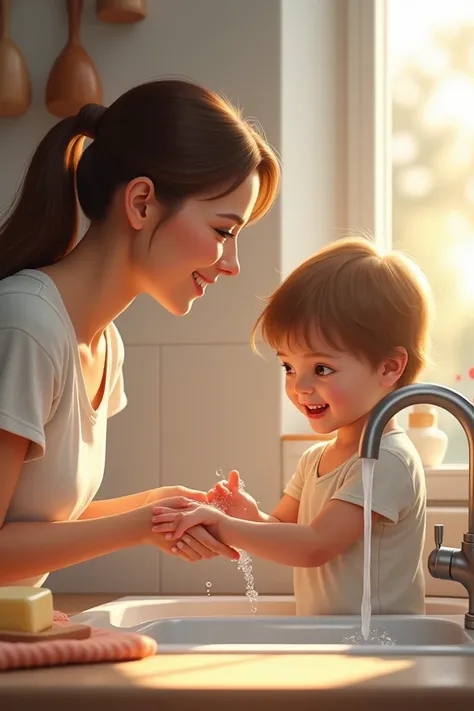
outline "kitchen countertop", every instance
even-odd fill
[[[375,708],[383,704],[383,711],[400,710],[400,704],[426,701],[432,711],[471,708],[474,701],[474,657],[440,657],[430,656],[379,658],[357,657],[341,655],[281,654],[218,654],[200,655],[184,654],[180,655],[157,655],[140,661],[115,664],[78,665],[45,669],[0,672],[0,709],[7,711],[31,711],[32,707],[54,711],[95,711],[113,705],[115,711],[189,711],[194,706],[211,711],[216,703],[224,703],[226,711],[288,710],[290,704],[298,704],[298,711],[335,711],[350,706],[350,710]],[[116,599],[118,595],[55,595],[55,607],[72,615],[88,608]]]

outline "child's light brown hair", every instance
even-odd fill
[[[398,382],[398,387],[413,383],[426,365],[431,304],[431,294],[427,278],[413,260],[398,251],[383,255],[372,242],[363,238],[346,238],[330,244],[294,270],[271,296],[265,309],[256,322],[252,332],[252,345],[256,351],[257,334],[260,330],[264,342],[276,351],[285,345],[311,348],[313,335],[317,333],[334,349],[348,352],[366,360],[375,368],[398,347],[404,347],[408,354],[407,367]]]

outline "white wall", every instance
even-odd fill
[[[281,87],[281,139],[284,164],[282,194],[281,274],[284,278],[299,264],[324,245],[343,234],[346,226],[346,110],[346,70],[345,23],[347,8],[345,0],[282,0],[281,29],[281,52],[282,64]],[[292,406],[282,391],[281,426],[283,434],[296,434],[311,433],[307,419]]]
[[[170,316],[147,298],[140,298],[118,321],[126,346],[125,376],[130,407],[111,421],[107,469],[100,497],[118,496],[137,490],[177,483],[208,489],[215,483],[215,469],[239,468],[248,489],[267,511],[275,505],[281,494],[280,432],[282,419],[280,370],[276,364],[253,356],[248,344],[250,329],[261,308],[260,298],[275,289],[283,272],[332,237],[343,224],[339,207],[337,168],[341,143],[338,137],[338,97],[335,43],[340,21],[334,0],[150,0],[147,21],[124,27],[101,24],[95,17],[93,0],[87,0],[83,17],[83,43],[98,65],[105,89],[105,104],[138,82],[165,75],[185,75],[223,92],[261,122],[271,143],[279,150],[283,148],[286,176],[282,201],[262,223],[246,231],[241,240],[242,276],[223,282],[194,307],[190,315],[181,319]],[[12,35],[27,57],[33,81],[33,106],[25,117],[0,121],[0,205],[7,203],[13,192],[15,180],[42,134],[54,123],[44,108],[44,91],[49,69],[65,40],[67,23],[64,0],[14,0],[12,11]],[[212,581],[214,593],[242,592],[244,579],[231,562],[219,560],[192,566],[148,548],[118,553],[53,574],[48,584],[60,592],[204,593],[206,580]],[[254,559],[255,586],[260,593],[283,592],[291,590],[291,571]],[[286,420],[284,429],[297,431],[301,424]]]

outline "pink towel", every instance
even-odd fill
[[[29,643],[15,642],[0,642],[0,670],[80,664],[104,662],[113,662],[137,660],[155,654],[157,650],[157,643],[149,637],[136,633],[118,632],[92,628],[90,638],[81,640],[61,639]],[[63,613],[54,611],[54,625],[60,625],[69,624],[69,617]]]

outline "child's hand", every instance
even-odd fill
[[[215,487],[208,492],[207,499],[210,504],[222,510],[228,515],[232,517],[252,521],[260,521],[260,513],[258,505],[252,496],[241,489],[241,485],[239,473],[234,470],[229,473],[227,482],[223,481],[218,482]]]
[[[153,515],[152,520],[152,531],[156,533],[165,533],[165,539],[174,540],[181,538],[191,527],[202,525],[206,527],[215,527],[224,517],[223,513],[208,505],[202,505],[183,497],[175,497],[160,502],[158,506],[153,506],[152,511]]]

